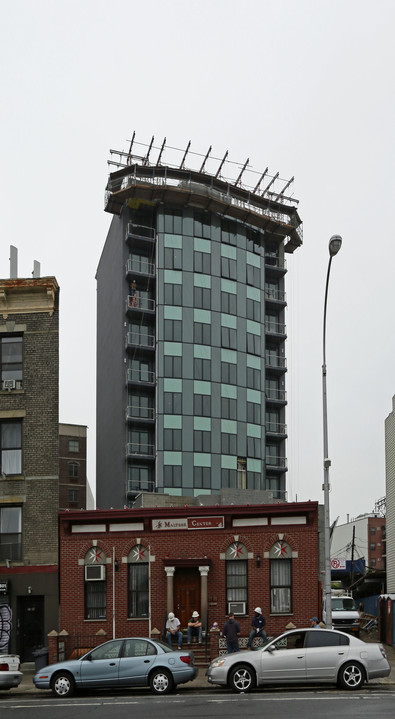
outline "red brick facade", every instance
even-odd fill
[[[290,621],[297,626],[308,626],[310,617],[317,615],[319,604],[318,540],[318,504],[314,502],[301,503],[233,506],[217,506],[85,511],[60,512],[60,630],[82,636],[94,635],[103,629],[107,639],[112,638],[115,625],[115,636],[146,636],[157,629],[161,633],[167,612],[173,610],[179,615],[177,584],[183,574],[196,582],[197,590],[188,609],[190,613],[195,609],[201,612],[203,625],[206,617],[210,626],[216,620],[222,628],[228,610],[226,594],[226,550],[235,542],[243,545],[247,563],[247,605],[245,615],[238,617],[243,636],[248,636],[254,609],[259,604],[266,618],[268,634],[279,633]],[[128,618],[129,553],[137,544],[149,549],[151,619]],[[292,605],[290,613],[276,614],[270,612],[270,549],[279,541],[287,544],[292,556]],[[106,574],[106,618],[91,620],[85,618],[84,595],[84,557],[93,546],[105,554]],[[193,529],[197,517],[200,525],[207,523],[221,526]],[[177,523],[185,528],[165,529],[165,522]],[[115,596],[115,617],[113,617],[113,592]]]

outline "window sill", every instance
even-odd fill
[[[10,389],[12,390],[4,389],[0,389],[0,395],[18,395],[25,394],[25,389]]]
[[[11,474],[3,476],[4,475],[0,474],[0,481],[21,481],[25,480],[25,475],[21,474]]]
[[[127,617],[127,621],[148,621],[149,619],[149,617]]]
[[[272,617],[285,616],[290,616],[290,617],[294,616],[293,612],[279,612],[277,613],[271,613],[268,615]]]

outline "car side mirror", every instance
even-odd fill
[[[269,651],[267,652],[273,653],[275,651],[275,647],[272,645],[270,645],[266,647],[266,651]]]

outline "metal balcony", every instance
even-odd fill
[[[142,492],[155,492],[155,480],[128,480],[128,494],[133,495],[138,494]]]
[[[139,332],[128,332],[126,336],[126,348],[131,347],[138,347],[142,349],[149,350],[155,349],[155,335],[138,333]]]
[[[284,275],[287,271],[286,259],[276,256],[268,254],[265,254],[265,267],[267,275],[278,276]]]
[[[155,448],[154,444],[136,443],[126,443],[126,453],[127,457],[134,457],[138,456],[148,458],[154,458]]]
[[[267,353],[265,357],[265,364],[266,368],[274,372],[276,371],[280,372],[284,372],[287,368],[286,363],[286,358],[281,355],[275,355]]]
[[[266,401],[270,403],[287,404],[287,395],[286,390],[274,388],[267,387],[265,391]]]
[[[283,423],[277,422],[268,422],[266,425],[266,434],[269,435],[284,438],[287,436],[287,425]]]
[[[279,289],[275,289],[265,286],[264,292],[265,296],[266,304],[272,303],[276,305],[286,305],[286,292]]]
[[[265,321],[265,331],[266,335],[269,335],[273,337],[277,338],[286,339],[286,325],[283,323],[271,321],[266,318]]]
[[[149,261],[148,258],[142,257],[138,259],[129,258],[126,263],[126,274],[139,275],[154,277],[156,269],[155,267],[155,263]]]
[[[146,312],[155,313],[155,299],[144,297],[142,297],[138,292],[134,295],[128,295],[126,302],[126,310],[129,311]]]
[[[151,385],[155,384],[155,375],[154,371],[143,369],[136,369],[128,368],[126,376],[127,382],[128,384]]]
[[[273,456],[267,455],[265,462],[267,470],[274,471],[285,471],[287,468],[287,457]]]
[[[130,221],[127,226],[126,236],[125,239],[128,240],[134,238],[146,240],[153,242],[155,241],[155,228],[134,223]]]
[[[155,418],[155,411],[153,407],[147,407],[144,405],[135,404],[129,405],[126,409],[126,419],[130,421],[136,421],[153,422]]]

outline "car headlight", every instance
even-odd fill
[[[225,662],[226,661],[225,658],[219,658],[211,662],[210,668],[217,668],[222,666]]]

